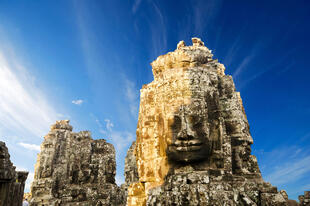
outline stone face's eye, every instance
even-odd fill
[[[197,115],[191,115],[189,118],[189,122],[192,128],[195,129],[199,129],[202,125],[201,118]]]
[[[174,116],[173,119],[173,121],[171,125],[172,129],[177,132],[178,131],[181,129],[181,122],[182,124],[181,119],[179,116]]]

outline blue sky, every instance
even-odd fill
[[[263,178],[279,188],[287,191],[290,198],[294,199],[305,190],[310,190],[310,118],[309,71],[310,2],[305,0],[289,1],[275,1],[165,0],[61,1],[18,1],[0,0],[0,140],[5,141],[11,154],[11,158],[18,169],[25,169],[31,172],[25,189],[29,191],[29,183],[32,179],[36,155],[43,136],[48,133],[50,125],[58,119],[70,119],[75,131],[91,130],[93,138],[103,138],[115,145],[117,152],[117,183],[123,183],[124,156],[135,136],[139,104],[139,88],[153,80],[150,63],[158,56],[174,50],[181,39],[190,44],[190,38],[196,36],[201,38],[219,61],[225,65],[227,74],[233,75],[236,86],[242,97],[254,142],[252,150],[258,159]]]

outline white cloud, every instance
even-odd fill
[[[71,119],[71,116],[66,114],[58,113],[56,115],[58,119]]]
[[[285,164],[278,167],[270,174],[265,179],[275,184],[286,184],[293,181],[296,181],[301,178],[307,173],[310,172],[310,156],[307,156],[294,162],[288,162]]]
[[[115,131],[111,131],[110,134],[109,134],[112,140],[112,141],[116,148],[116,151],[122,151],[130,145],[135,139],[135,135],[132,134],[132,133],[125,131],[126,132]]]
[[[109,119],[104,119],[105,125],[101,123],[101,122],[95,115],[91,114],[89,115],[94,119],[96,123],[99,128],[99,132],[102,134],[106,135],[107,137],[111,139],[111,141],[116,148],[116,152],[122,152],[124,149],[125,148],[129,147],[131,144],[135,139],[135,135],[127,131],[122,131],[114,130],[114,123]]]
[[[235,78],[246,69],[247,69],[249,64],[255,56],[253,53],[249,55],[244,58],[243,60],[239,65],[233,74],[234,79]]]
[[[55,108],[47,96],[48,91],[44,91],[40,88],[44,87],[30,71],[29,67],[15,55],[13,47],[10,45],[9,40],[3,39],[5,35],[0,37],[0,123],[0,140],[5,142],[9,150],[11,162],[15,165],[23,165],[24,167],[17,167],[17,170],[32,171],[29,174],[26,182],[25,191],[29,191],[32,180],[34,175],[33,171],[34,167],[33,166],[36,160],[36,153],[39,149],[38,143],[39,145],[42,140],[42,136],[46,134],[49,130],[50,125],[57,120],[58,116]],[[32,168],[31,170],[23,168]],[[0,28],[0,32],[4,29]],[[31,151],[37,151],[35,152],[28,152]]]
[[[30,188],[34,178],[34,173],[33,172],[29,172],[25,185],[25,191],[30,191]]]
[[[23,147],[29,150],[37,151],[40,152],[40,146],[35,144],[31,144],[20,142],[18,144]]]
[[[261,154],[257,154],[259,160],[261,161],[259,165],[260,165],[264,179],[272,183],[273,185],[282,186],[289,188],[291,184],[294,184],[295,182],[302,181],[309,176],[310,172],[310,154],[308,149],[297,145],[291,145],[293,146],[278,147],[271,151],[267,152],[267,151]],[[290,190],[287,191],[291,192]]]
[[[142,0],[135,0],[132,8],[132,12],[135,14],[138,9],[140,5]]]
[[[132,116],[136,119],[137,119],[138,115],[139,97],[139,90],[137,89],[136,88],[134,83],[126,78],[125,79],[125,95],[129,104],[129,109]]]
[[[150,1],[154,9],[154,14],[156,13],[157,18],[154,19],[154,21],[150,22],[149,26],[150,28],[151,33],[152,47],[150,52],[154,58],[155,58],[160,55],[167,50],[167,29],[165,21],[165,16],[162,12],[160,8],[156,3],[155,1]]]
[[[296,47],[288,51],[278,59],[274,59],[272,63],[268,65],[263,69],[260,69],[251,76],[250,76],[246,79],[240,82],[239,87],[241,89],[254,80],[260,77],[267,72],[279,67],[283,62],[288,61],[287,58],[291,56],[291,54],[295,52],[298,48]],[[262,50],[264,45],[260,44],[255,45],[252,50],[248,56],[244,58],[244,59],[236,70],[233,75],[234,78],[238,76],[240,74],[246,69],[253,59],[253,58],[257,58],[257,57]],[[278,72],[278,74],[281,74],[281,72],[285,72],[291,68],[293,64],[288,64],[283,70]]]
[[[194,24],[194,31],[195,35],[201,35],[203,34],[203,30],[209,26],[216,18],[217,17],[222,6],[222,0],[210,0],[208,1],[195,1],[190,5],[192,5],[193,13],[193,19],[190,23]]]
[[[81,99],[76,99],[78,100],[73,100],[72,103],[76,105],[81,105],[84,101]]]
[[[34,77],[28,73],[26,69],[22,66],[14,55],[10,55],[4,56],[0,49],[0,121],[1,123],[0,128],[12,131],[14,133],[21,133],[19,134],[29,133],[36,137],[39,137],[45,134],[48,129],[50,124],[56,120],[56,113],[52,107],[48,102],[49,102],[35,84]]]
[[[307,185],[301,186],[301,190],[305,191],[309,191],[310,187],[310,184],[305,184]]]
[[[119,184],[119,186],[125,182],[124,180],[124,176],[122,176],[116,175],[115,177],[115,181],[118,186]]]
[[[112,129],[114,126],[114,124],[110,121],[112,120],[107,119],[103,120],[106,122],[106,127],[108,131],[112,131]]]

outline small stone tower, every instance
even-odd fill
[[[115,150],[112,144],[107,143],[104,139],[93,140],[89,131],[83,131],[78,133],[72,132],[72,127],[67,120],[62,120],[51,126],[51,131],[44,137],[44,141],[41,145],[41,151],[37,158],[37,162],[35,166],[35,176],[31,188],[32,195],[31,206],[53,205],[51,206],[64,205],[122,205],[124,202],[124,196],[121,190],[115,183],[116,166],[115,157]]]

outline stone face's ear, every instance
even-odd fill
[[[204,46],[204,42],[200,40],[202,39],[195,37],[193,39],[192,37],[192,42],[194,47]]]
[[[179,49],[186,46],[185,42],[183,40],[181,41],[177,44],[177,49]]]

